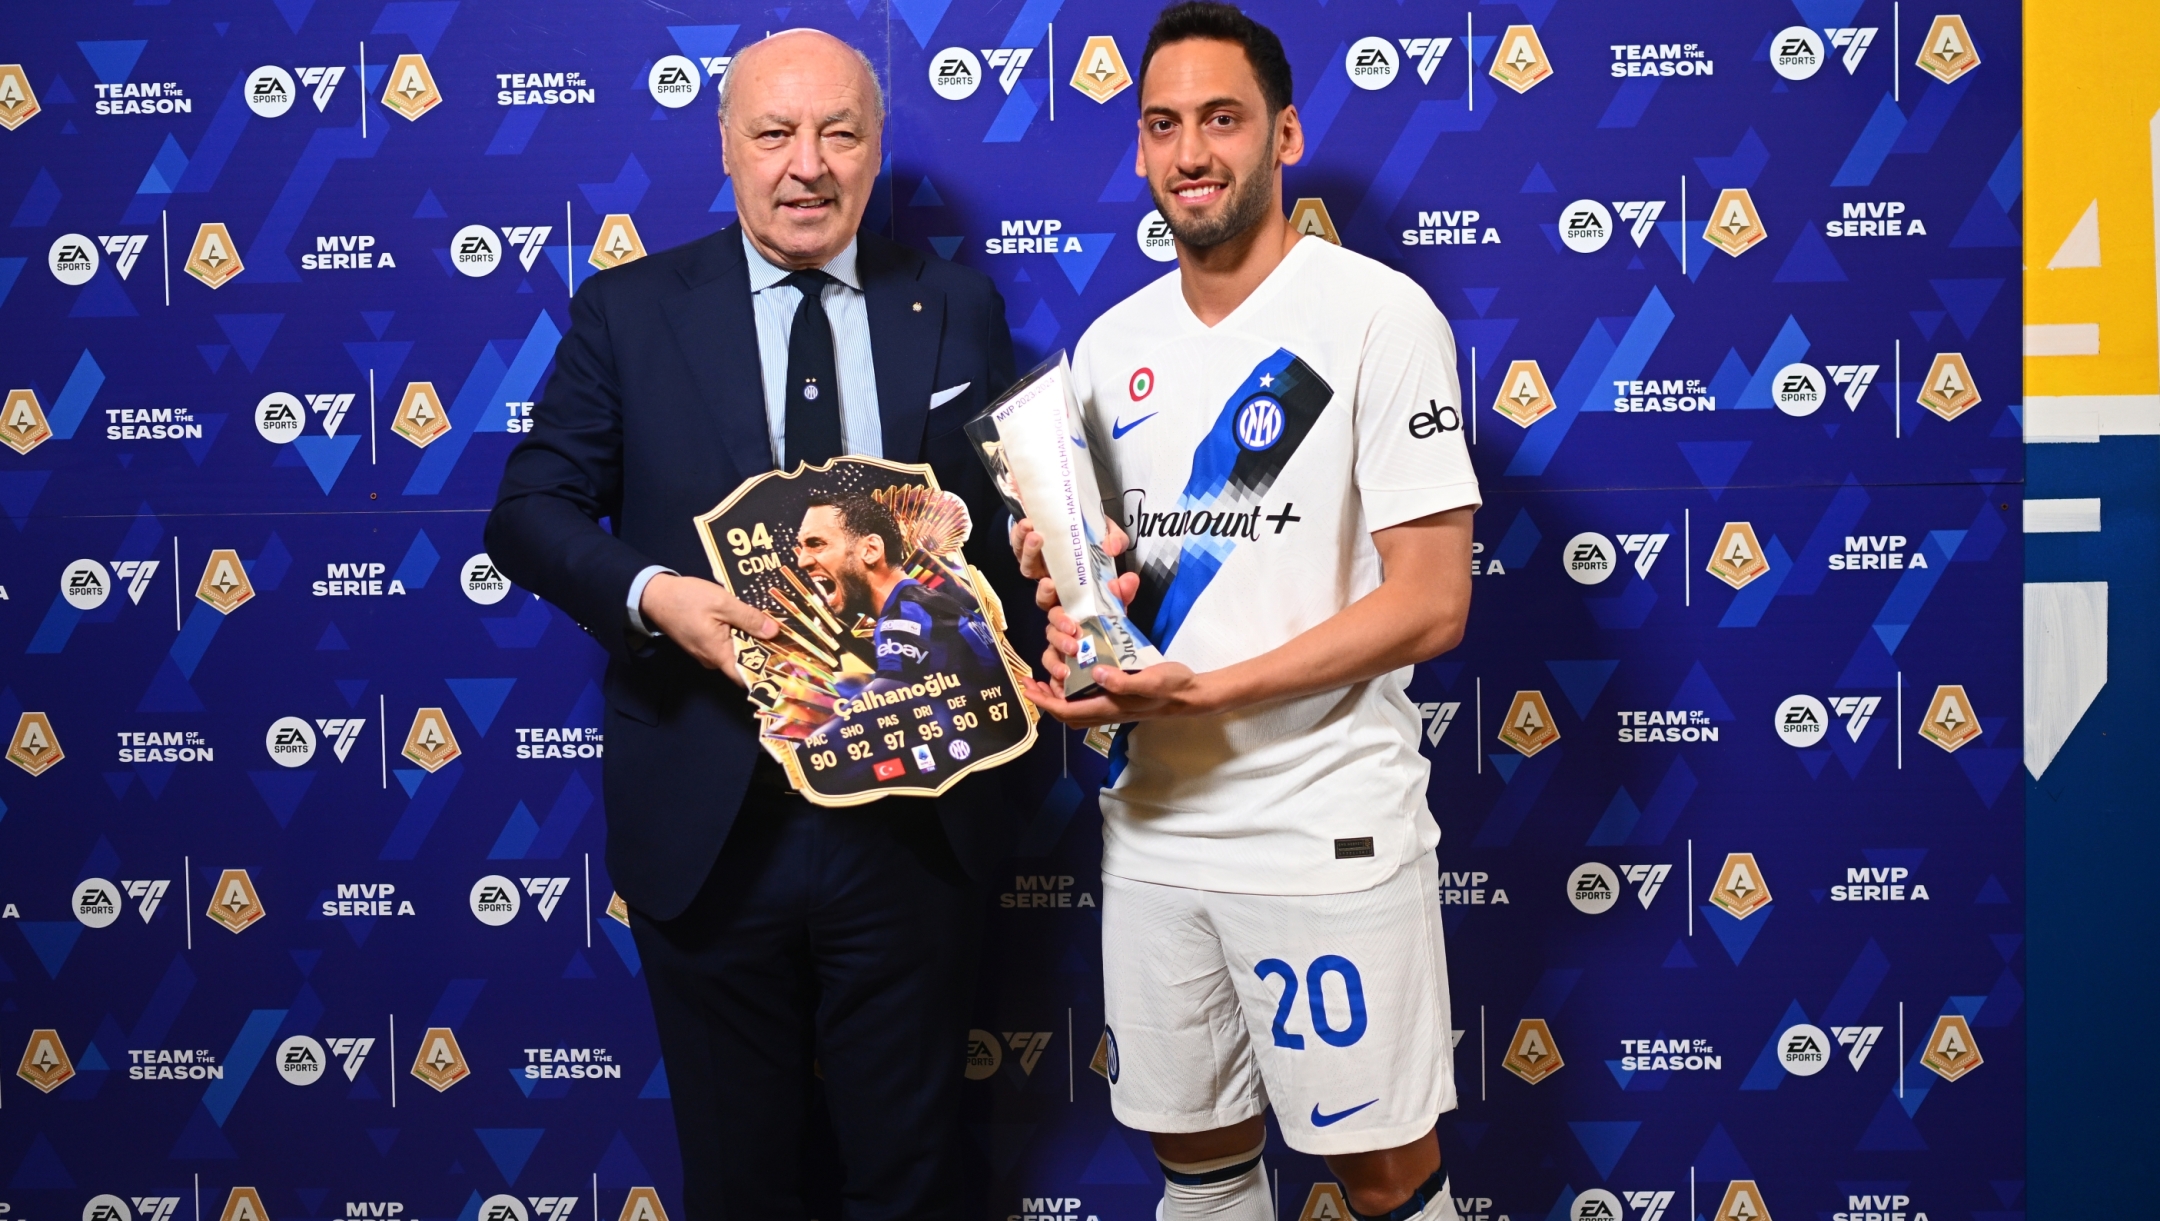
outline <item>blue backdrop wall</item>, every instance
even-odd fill
[[[1073,344],[1094,314],[1157,274],[1128,88],[1152,4],[927,0],[617,6],[446,0],[100,0],[15,12],[0,40],[0,512],[0,732],[0,1052],[0,1205],[9,1221],[295,1221],[357,1216],[504,1221],[646,1221],[679,1209],[679,1170],[639,962],[602,867],[600,650],[561,614],[491,573],[479,528],[581,282],[600,266],[695,238],[733,219],[710,107],[729,55],[769,29],[815,24],[861,45],[889,80],[888,168],[869,223],[995,277],[1025,360]],[[2022,1216],[2024,1133],[2020,739],[2019,12],[2005,0],[1909,13],[1888,0],[1440,3],[1254,0],[1289,45],[1310,151],[1287,179],[1302,225],[1415,275],[1454,323],[1484,506],[1469,640],[1416,675],[1433,769],[1463,1104],[1440,1127],[1465,1216],[1605,1219]],[[1033,765],[1072,776],[1019,820],[1021,850],[997,888],[968,1069],[980,1215],[1145,1219],[1160,1189],[1143,1140],[1115,1126],[1091,1062],[1101,1024],[1095,755],[1051,732]],[[1280,1216],[1339,1221],[1320,1163],[1276,1150]]]

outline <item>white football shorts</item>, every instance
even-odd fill
[[[1456,1101],[1449,1001],[1434,859],[1428,854],[1376,887],[1353,893],[1285,896],[1204,891],[1104,876],[1103,934],[1106,1017],[1113,1112],[1121,1123],[1144,1132],[1185,1133],[1228,1127],[1273,1106],[1287,1144],[1301,1153],[1327,1155],[1395,1148],[1423,1136]]]

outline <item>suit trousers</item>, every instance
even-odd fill
[[[655,922],[632,910],[632,926],[648,983],[671,1093],[683,1166],[685,1221],[806,1221],[818,1199],[831,1200],[830,1166],[817,1153],[819,1119],[828,1120],[841,1165],[838,1189],[845,1221],[947,1221],[961,1216],[959,1109],[982,897],[955,857],[931,801],[895,798],[841,810],[817,807],[782,789],[754,781],[714,866],[692,905],[676,919]]]

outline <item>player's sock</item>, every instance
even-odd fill
[[[1351,1209],[1352,1215],[1360,1221],[1459,1221],[1450,1189],[1445,1167],[1437,1170],[1411,1194],[1408,1200],[1388,1213],[1379,1215],[1370,1215]]]
[[[1264,1145],[1239,1154],[1195,1163],[1160,1161],[1166,1178],[1165,1194],[1157,1211],[1158,1221],[1274,1221],[1274,1211],[1262,1154]]]

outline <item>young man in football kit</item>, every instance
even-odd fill
[[[1149,1132],[1166,1174],[1165,1221],[1272,1221],[1261,1114],[1271,1105],[1288,1146],[1326,1157],[1360,1217],[1453,1219],[1433,1125],[1455,1103],[1449,1006],[1437,897],[1437,828],[1424,801],[1430,768],[1417,749],[1419,717],[1404,693],[1413,665],[1457,644],[1468,612],[1472,517],[1480,496],[1464,443],[1452,334],[1427,295],[1403,274],[1288,226],[1281,172],[1304,152],[1287,63],[1277,36],[1225,4],[1184,3],[1163,11],[1141,60],[1138,166],[1176,240],[1179,267],[1102,315],[1081,340],[1072,367],[1126,572],[1117,588],[1166,661],[1133,674],[1097,667],[1102,694],[1070,702],[1057,695],[1077,647],[1070,620],[1056,612],[1034,701],[1070,726],[1120,725],[1103,794],[1105,1005],[1113,1110],[1124,1124]],[[1027,574],[1045,578],[1040,537],[1021,522],[1013,533]],[[1054,588],[1042,579],[1038,601],[1055,608]]]

